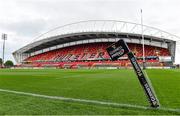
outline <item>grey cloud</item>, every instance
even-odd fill
[[[46,28],[47,24],[44,20],[40,19],[36,19],[38,20],[22,20],[15,22],[11,22],[0,24],[1,26],[0,28],[6,30],[13,32],[15,32],[17,35],[22,36],[32,37],[39,34]]]

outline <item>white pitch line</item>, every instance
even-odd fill
[[[180,109],[166,108],[158,108],[156,109],[144,106],[137,105],[127,104],[117,103],[107,102],[92,100],[81,99],[71,98],[56,96],[51,96],[39,94],[24,92],[17,91],[4,89],[0,89],[0,92],[12,93],[13,94],[23,95],[35,97],[50,99],[65,101],[69,101],[83,103],[94,104],[103,105],[110,106],[119,107],[134,108],[146,110],[158,110],[167,111],[180,113]]]

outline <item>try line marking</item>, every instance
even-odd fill
[[[117,103],[107,102],[92,100],[81,99],[71,98],[56,96],[51,96],[39,94],[24,92],[11,90],[5,89],[0,89],[0,92],[3,92],[15,94],[29,96],[43,98],[56,100],[67,101],[75,102],[84,103],[92,104],[103,105],[117,107],[135,108],[139,109],[150,110],[158,110],[167,111],[180,113],[180,109],[164,108],[161,107],[157,109],[152,108],[144,106],[136,105],[129,104],[125,104]]]

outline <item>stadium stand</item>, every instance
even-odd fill
[[[69,68],[88,67],[93,67],[112,66],[127,67],[131,65],[126,56],[123,57],[117,61],[110,61],[110,57],[106,51],[106,49],[111,43],[93,43],[89,44],[84,44],[67,47],[47,52],[33,56],[29,57],[28,58],[23,61],[25,61],[24,66],[43,67],[50,67]],[[170,56],[170,51],[169,53],[168,49],[157,47],[150,46],[146,45],[145,48],[145,53],[147,65],[152,66],[162,66],[163,64],[159,62],[158,57],[161,56]],[[134,53],[137,56],[138,62],[142,63],[142,45],[140,44],[134,44],[130,43],[132,44],[128,44],[130,48]]]

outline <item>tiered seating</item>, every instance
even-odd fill
[[[66,64],[70,66],[71,67],[75,67],[81,64],[81,65],[94,66],[97,62],[101,61],[104,63],[112,63],[108,54],[106,51],[106,48],[112,43],[90,43],[92,44],[87,44],[72,46],[64,48],[60,48],[60,49],[47,52],[33,56],[29,57],[30,58],[25,59],[25,61],[30,62],[35,66],[63,66]],[[145,56],[147,57],[152,56],[170,56],[168,49],[150,46],[145,46]],[[138,44],[128,44],[129,48],[133,51],[138,58],[140,58],[139,62],[141,62],[143,53],[142,50],[142,45]],[[115,61],[118,62],[120,66],[126,66],[129,61],[128,62],[127,57],[126,55],[124,60]],[[146,61],[151,62],[158,62],[158,60],[156,59],[149,59]]]

